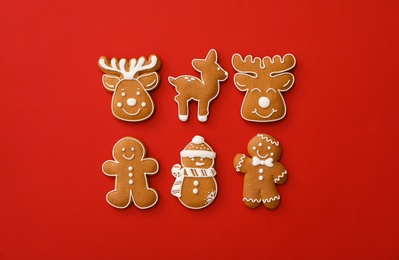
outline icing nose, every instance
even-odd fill
[[[128,106],[134,106],[136,103],[136,99],[134,98],[128,98],[130,99],[126,99],[128,100],[126,101]]]
[[[261,97],[260,99],[259,97],[258,103],[261,108],[265,108],[269,107],[270,103],[270,99],[266,97]]]

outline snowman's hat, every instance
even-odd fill
[[[205,142],[203,137],[201,136],[195,135],[192,140],[180,153],[181,157],[201,157],[206,158],[215,159],[216,155],[216,154],[209,145]]]

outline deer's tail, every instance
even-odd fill
[[[168,80],[170,83],[171,84],[175,87],[177,87],[174,83],[176,80],[176,78],[170,76],[169,75]]]

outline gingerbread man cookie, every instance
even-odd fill
[[[206,122],[208,118],[210,102],[218,96],[220,87],[220,82],[224,81],[228,78],[228,73],[220,67],[220,66],[217,62],[217,52],[212,48],[205,59],[195,59],[192,61],[192,65],[197,71],[201,73],[201,79],[193,76],[187,75],[180,76],[176,78],[170,76],[168,79],[171,85],[173,85],[178,93],[175,97],[175,100],[178,104],[178,113],[180,121],[187,121],[189,112],[188,107],[188,101],[193,100],[198,101],[198,120],[201,122]]]
[[[287,54],[282,58],[277,55],[272,58],[267,56],[262,59],[258,57],[246,56],[244,60],[239,54],[233,54],[232,61],[233,66],[237,72],[234,77],[234,82],[237,88],[241,91],[246,92],[241,108],[241,115],[246,121],[261,122],[271,122],[279,120],[285,117],[286,113],[286,105],[281,93],[290,89],[294,83],[294,75],[288,72],[295,66],[296,62],[295,57],[291,54]]]
[[[251,208],[255,208],[263,203],[265,207],[272,209],[276,208],[280,203],[280,197],[275,184],[284,184],[287,180],[287,171],[283,164],[279,162],[282,150],[278,141],[270,135],[264,134],[258,134],[250,140],[247,146],[249,157],[244,154],[238,154],[235,156],[233,164],[236,171],[244,174],[243,201],[245,205]]]
[[[156,71],[159,69],[161,64],[159,59],[156,55],[151,55],[148,60],[144,57],[140,57],[138,60],[134,59],[127,60],[123,58],[119,60],[113,57],[110,61],[107,57],[100,57],[98,64],[101,70],[105,73],[102,79],[104,87],[113,94],[111,105],[113,115],[117,118],[124,121],[135,122],[144,120],[148,118],[153,114],[154,106],[152,99],[148,91],[155,89],[159,83],[159,76]]]
[[[176,178],[171,190],[172,195],[177,197],[183,205],[191,209],[201,209],[213,202],[217,194],[217,184],[215,178],[216,172],[213,167],[216,154],[206,142],[205,144],[204,137],[196,135],[180,154],[181,158],[181,164],[175,164],[171,171],[173,176]]]
[[[153,189],[148,187],[147,176],[157,174],[159,167],[157,160],[150,158],[145,158],[146,154],[146,148],[138,139],[130,137],[125,137],[118,141],[113,148],[113,156],[114,160],[105,161],[102,167],[103,172],[108,176],[116,177],[115,182],[115,189],[106,195],[106,199],[109,204],[120,209],[128,207],[133,202],[138,208],[143,209],[149,208],[156,204],[158,197],[157,192]]]

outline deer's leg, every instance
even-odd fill
[[[209,111],[209,105],[210,101],[208,100],[199,100],[198,107],[198,120],[202,122],[206,122],[208,117]]]
[[[175,99],[178,104],[178,115],[180,120],[183,121],[187,121],[188,117],[188,102],[187,98],[184,97],[179,94],[175,97]]]

